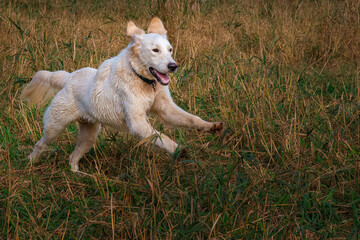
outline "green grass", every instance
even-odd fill
[[[17,2],[6,1],[0,3],[0,237],[6,239],[38,238],[43,239],[336,239],[358,239],[360,228],[360,181],[359,174],[360,144],[359,105],[360,95],[359,65],[360,55],[360,4],[356,1],[257,1],[253,2],[221,1],[129,1],[125,2],[79,1],[28,1]],[[227,128],[223,135],[214,135],[182,129],[173,130],[159,123],[156,117],[150,118],[154,126],[187,148],[190,154],[184,159],[179,159],[149,145],[137,146],[138,140],[104,127],[99,135],[97,145],[80,162],[80,174],[71,173],[67,160],[76,145],[77,127],[73,124],[59,137],[37,165],[28,165],[27,157],[42,134],[42,117],[45,110],[27,106],[19,100],[20,92],[37,70],[63,70],[71,71],[88,66],[97,68],[104,60],[114,56],[129,43],[125,35],[126,23],[131,19],[144,29],[153,16],[158,16],[164,21],[179,69],[171,80],[170,87],[175,102],[182,108],[207,120],[223,120]]]

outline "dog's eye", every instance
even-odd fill
[[[172,52],[172,48],[171,49],[170,47],[169,52]]]
[[[153,49],[152,50],[152,51],[157,53],[158,51],[159,53],[159,49],[155,48]]]

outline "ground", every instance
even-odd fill
[[[0,238],[9,239],[39,238],[44,239],[237,239],[357,239],[360,226],[360,202],[359,171],[360,145],[359,106],[360,94],[360,1],[265,1],[197,0],[181,1],[153,0],[123,1],[26,1],[1,1],[0,9]],[[154,15],[160,17],[168,31],[168,37],[174,48],[174,58],[180,67],[169,84],[175,102],[184,109],[205,119],[226,122],[226,132],[216,135],[181,129],[173,130],[159,123],[157,117],[150,118],[154,126],[187,148],[189,154],[184,158],[170,155],[150,145],[139,144],[136,139],[107,128],[103,128],[94,149],[80,161],[81,174],[72,173],[68,165],[68,157],[76,145],[77,126],[72,125],[59,137],[36,165],[28,165],[27,156],[42,133],[42,117],[45,109],[28,106],[19,99],[20,92],[38,70],[65,70],[70,72],[83,67],[98,67],[105,60],[118,54],[129,42],[125,34],[126,23],[131,19],[144,29]]]

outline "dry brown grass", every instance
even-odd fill
[[[108,1],[104,3],[100,1],[25,1],[0,2],[0,104],[0,234],[3,239],[32,238],[161,239],[293,239],[356,238],[360,227],[359,210],[360,195],[359,182],[360,136],[359,117],[360,83],[359,77],[360,33],[360,1],[196,1]],[[73,124],[54,144],[53,150],[45,154],[41,164],[28,167],[26,157],[41,134],[43,109],[30,108],[20,102],[19,97],[24,84],[39,70],[62,70],[71,71],[84,67],[98,67],[105,60],[115,55],[128,44],[124,29],[130,19],[144,27],[153,16],[158,16],[163,20],[174,48],[175,57],[180,67],[170,86],[174,99],[181,107],[206,119],[224,120],[228,127],[225,136],[215,136],[186,130],[171,130],[152,119],[156,127],[189,148],[189,159],[180,161],[150,146],[136,146],[137,141],[104,128],[97,145],[80,163],[80,168],[86,173],[75,175],[68,170],[67,159],[74,147],[77,129]]]

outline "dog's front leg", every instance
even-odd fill
[[[167,136],[156,131],[150,124],[146,116],[146,114],[139,114],[135,115],[128,115],[131,116],[127,118],[127,124],[129,128],[131,134],[143,139],[149,138],[150,136],[154,136],[155,144],[157,146],[172,154],[177,150],[178,144],[173,141]]]
[[[216,132],[221,132],[223,129],[223,122],[209,122],[205,121],[199,117],[186,112],[176,105],[171,98],[169,92],[164,92],[159,94],[155,100],[152,110],[155,113],[167,124],[171,126],[178,127],[184,127],[196,129],[215,133]]]

